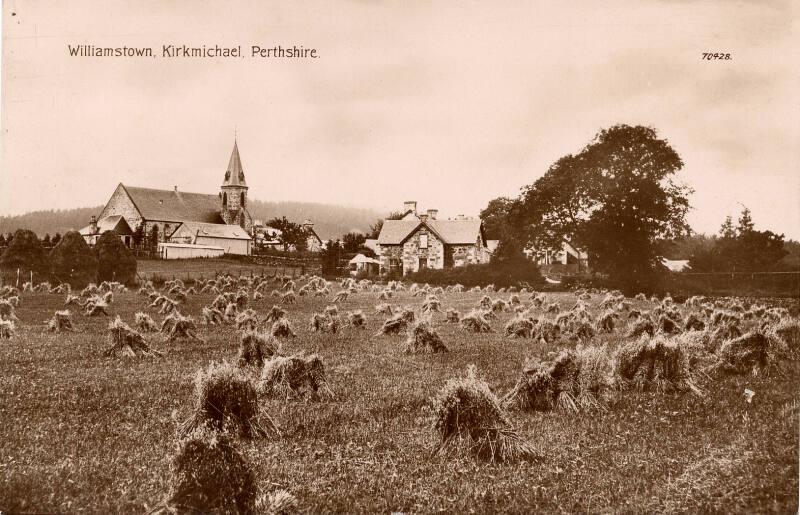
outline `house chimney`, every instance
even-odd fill
[[[427,222],[428,218],[428,215],[426,214],[420,214],[419,216],[419,220],[424,223]]]
[[[437,219],[438,211],[437,209],[428,209],[427,211],[427,215],[430,220],[435,220]]]
[[[92,215],[90,219],[90,222],[91,234],[97,234],[98,230],[97,221],[96,216]]]
[[[405,202],[404,203],[404,207],[403,212],[406,213],[411,210],[416,216],[417,212],[417,202],[415,201],[407,201]]]

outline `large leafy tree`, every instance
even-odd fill
[[[511,222],[521,230],[526,244],[538,249],[559,249],[565,239],[588,251],[591,268],[607,274],[622,287],[632,289],[648,287],[654,271],[658,268],[658,241],[682,236],[690,230],[684,218],[689,208],[688,198],[689,188],[677,182],[674,176],[683,166],[681,158],[665,139],[659,139],[654,129],[641,126],[618,125],[602,131],[577,154],[562,157],[552,165],[542,178],[523,189],[518,209],[511,213]]]

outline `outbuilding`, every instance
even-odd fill
[[[218,247],[222,248],[226,254],[250,255],[252,250],[252,238],[241,226],[193,222],[183,222],[172,234],[169,239],[170,243],[180,243]]]
[[[205,258],[211,258],[220,257],[225,253],[222,247],[215,246],[180,243],[158,243],[158,250],[159,256],[163,259],[182,259]]]

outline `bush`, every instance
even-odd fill
[[[50,251],[50,274],[60,282],[68,283],[74,288],[83,288],[88,284],[96,281],[98,266],[97,258],[82,236],[76,231],[71,231],[66,233],[58,244]]]
[[[96,248],[98,263],[98,281],[115,281],[130,285],[134,283],[137,269],[137,262],[135,257],[131,251],[122,243],[118,234],[114,231],[107,231],[101,235],[96,244]]]
[[[49,278],[49,268],[47,256],[36,234],[29,230],[20,229],[15,232],[13,239],[0,258],[0,271],[6,283],[16,281],[18,269],[22,283],[31,280],[31,272],[34,276],[33,283],[41,282]]]
[[[413,282],[443,285],[461,284],[466,287],[481,286],[493,284],[497,287],[524,286],[522,285],[537,286],[544,282],[538,267],[534,262],[526,260],[498,262],[495,261],[487,264],[471,265],[442,269],[426,269],[407,275],[406,279]]]

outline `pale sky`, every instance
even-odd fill
[[[309,201],[398,210],[404,200],[417,200],[421,208],[439,208],[440,216],[475,215],[495,196],[517,194],[522,186],[534,182],[558,157],[579,151],[600,129],[619,123],[651,125],[674,146],[686,164],[679,177],[695,189],[689,221],[696,230],[715,233],[726,214],[738,215],[741,203],[751,208],[756,225],[800,240],[800,57],[798,50],[798,9],[791,2],[679,1],[526,2],[416,2],[114,1],[3,1],[2,166],[0,173],[0,214],[104,204],[118,183],[216,194],[227,164],[236,131],[251,196],[258,199]],[[245,58],[166,59],[159,56],[163,44],[242,46]],[[67,45],[152,46],[157,58],[70,58]],[[283,60],[250,58],[250,45],[279,46],[317,48],[319,59]],[[729,61],[702,61],[702,52],[731,53]]]

